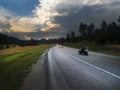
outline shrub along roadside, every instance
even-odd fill
[[[43,45],[45,46],[40,46],[40,47],[35,49],[29,50],[15,54],[8,56],[5,57],[1,56],[0,61],[0,90],[17,90],[21,89],[19,87],[21,86],[25,76],[30,72],[32,65],[33,64],[38,60],[39,60],[41,54],[45,52],[44,51],[51,47],[50,45]]]
[[[80,49],[80,48],[84,46],[88,47],[89,50],[95,52],[106,54],[118,56],[120,56],[120,45],[98,45],[92,42],[84,41],[82,42],[73,43],[67,42],[63,44],[66,46],[67,46]]]

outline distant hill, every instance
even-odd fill
[[[17,44],[21,41],[19,39],[5,35],[1,33],[0,34],[0,44]]]
[[[4,34],[0,33],[0,44],[4,44],[8,45],[11,44],[15,44],[21,46],[29,46],[33,45],[46,44],[51,44],[59,42],[58,41],[58,39],[53,39],[45,40],[47,39],[35,40],[34,39],[28,40],[20,40],[14,37],[8,36]]]
[[[0,46],[3,45],[8,45],[6,46],[10,45],[14,45],[25,46],[37,45],[40,44],[40,41],[32,40],[34,39],[30,40],[20,40],[14,37],[8,36],[4,34],[0,33]]]

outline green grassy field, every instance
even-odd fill
[[[89,50],[95,52],[106,54],[118,56],[120,56],[120,45],[96,45],[95,43],[91,42],[92,43],[88,42],[84,41],[85,42],[70,43],[66,42],[68,43],[64,43],[65,46],[67,46],[80,49],[83,45],[84,46],[88,47]]]
[[[45,45],[43,46],[37,46],[36,48],[34,47],[33,49],[27,50],[22,51],[14,54],[15,53],[11,54],[13,53],[10,54],[0,55],[0,90],[19,90],[20,88],[21,85],[22,87],[22,83],[25,77],[30,71],[33,64],[36,63],[37,60],[39,60],[41,54],[43,54],[45,50],[46,50],[52,46],[50,45]]]

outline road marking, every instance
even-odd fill
[[[58,65],[55,58],[52,60],[50,57],[50,56],[49,57],[48,61],[49,60],[49,64],[51,68],[51,66],[50,63],[52,63],[55,65],[57,70],[59,74],[61,79],[62,79],[64,84],[66,88],[66,90],[70,90],[70,89],[67,83],[64,78],[60,69],[58,66]],[[55,57],[53,51],[53,49],[51,49],[48,53],[53,53],[53,57]],[[49,56],[50,55],[51,54],[48,54]],[[53,61],[51,62],[50,61]]]
[[[64,78],[61,71],[60,70],[55,60],[55,64],[57,68],[58,72],[62,79],[67,89],[68,90],[70,90],[70,88],[69,88],[67,83]]]
[[[90,52],[97,55],[108,57],[117,58],[119,59],[120,57],[118,56],[116,56],[105,54],[94,52]]]
[[[108,61],[112,63],[119,64],[120,64],[120,61],[110,59],[106,58],[102,58],[101,60]],[[100,59],[100,57],[94,55],[95,60],[96,59]]]
[[[75,59],[86,64],[99,70],[111,75],[119,79],[120,79],[120,76],[114,74],[110,72],[96,66],[85,61],[83,61],[83,60],[76,57],[70,54],[66,54],[69,56],[70,56]]]

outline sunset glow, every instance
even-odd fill
[[[11,3],[8,2],[10,8],[6,8],[9,6],[6,6],[7,4],[6,0],[4,1],[0,1],[1,2],[0,7],[0,32],[4,32],[4,33],[12,31],[16,32],[25,33],[31,33],[29,36],[29,37],[33,37],[32,34],[32,32],[43,32],[45,33],[50,31],[55,32],[58,30],[57,36],[60,37],[63,32],[62,30],[65,30],[64,33],[74,30],[74,29],[77,30],[78,24],[81,22],[89,23],[93,22],[97,24],[98,25],[103,20],[109,21],[116,20],[117,16],[118,17],[120,10],[120,1],[118,0],[76,0],[34,0],[34,4],[31,0],[31,4],[26,8],[26,5],[24,4],[30,3],[29,0],[25,2],[26,1],[20,1],[17,3],[18,2],[11,1]],[[19,6],[18,8],[18,11],[16,7]],[[101,15],[101,11],[102,13],[104,15]],[[10,24],[13,26],[8,26]],[[19,2],[22,3],[19,5]],[[22,9],[22,8],[24,8],[23,12]],[[41,38],[43,37],[38,36]],[[116,15],[113,14],[116,13]],[[95,17],[94,15],[95,13]]]

